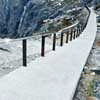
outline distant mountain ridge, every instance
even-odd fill
[[[66,14],[67,7],[70,2],[70,4],[74,1],[72,0],[0,0],[0,37],[4,38],[5,37],[15,38],[20,37],[31,36],[33,32],[34,32],[38,31],[41,27],[43,23],[43,20],[48,19],[52,19]],[[75,2],[77,1],[79,0],[75,0]]]

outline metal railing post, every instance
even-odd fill
[[[76,35],[76,39],[78,36],[78,27],[76,31],[77,32]]]
[[[81,33],[81,29],[79,27],[79,36]]]
[[[23,48],[22,53],[23,51],[23,66],[27,66],[27,40],[25,38],[23,41],[22,39],[22,44]]]
[[[53,51],[55,51],[56,43],[56,34],[54,32],[53,41]]]
[[[80,26],[80,31],[82,34],[82,26]]]
[[[76,37],[76,30],[74,28],[74,34],[73,39],[77,38]]]
[[[41,47],[41,56],[44,57],[45,55],[45,36],[42,36],[42,40]]]
[[[80,34],[79,31],[79,27],[78,29],[78,38]]]
[[[70,39],[71,42],[73,37],[73,32],[71,28]]]
[[[60,46],[63,46],[63,37],[64,33],[61,33],[61,39]]]
[[[69,37],[69,32],[67,32],[66,35],[66,43],[68,43]]]

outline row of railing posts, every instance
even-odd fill
[[[72,40],[77,38],[80,34],[82,31],[82,27],[75,29],[71,29],[70,32],[68,31],[65,33],[62,32],[61,34],[60,43],[61,48],[63,45],[64,35],[66,35],[66,39],[65,42],[68,43],[70,39],[71,42]],[[22,43],[23,49],[23,66],[27,66],[27,41],[25,38]],[[46,37],[48,37],[48,34],[47,36],[44,35],[42,35],[41,46],[41,56],[44,57],[45,55],[45,41]],[[54,33],[53,36],[53,45],[52,50],[55,51],[56,47],[56,33]]]

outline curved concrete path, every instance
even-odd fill
[[[75,40],[66,45],[66,43],[63,47],[56,49],[56,52],[50,52],[50,53],[45,56],[47,57],[37,59],[37,60],[30,63],[27,68],[24,68],[22,67],[11,73],[5,76],[0,79],[0,100],[72,100],[73,95],[75,91],[77,84],[83,68],[88,56],[93,44],[95,37],[97,28],[96,27],[96,15],[93,10],[91,10],[91,14],[86,28],[82,34]]]

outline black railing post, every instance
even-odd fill
[[[66,35],[66,43],[68,43],[69,37],[69,32],[67,32]]]
[[[80,31],[82,34],[82,26],[80,26]]]
[[[22,41],[23,49],[22,53],[23,51],[23,66],[27,66],[27,40],[25,39],[23,40]]]
[[[79,36],[81,34],[81,30],[79,26]]]
[[[61,39],[60,46],[63,46],[63,37],[64,33],[61,33]]]
[[[78,27],[76,31],[77,32],[76,35],[76,39],[78,36]]]
[[[80,27],[81,34],[83,32],[82,28],[82,24]]]
[[[41,56],[44,57],[45,55],[45,36],[42,36],[42,40],[41,47]]]
[[[73,36],[73,32],[71,28],[70,37],[70,41],[72,41]]]
[[[54,32],[53,41],[53,51],[55,51],[56,43],[56,34]]]
[[[76,30],[74,28],[74,34],[73,39],[77,38],[76,37]]]
[[[79,31],[79,27],[78,29],[78,38],[80,34]]]
[[[82,27],[81,25],[81,34],[83,32]]]
[[[84,26],[82,26],[82,33],[84,30]]]
[[[78,32],[78,36],[80,36],[80,28],[79,26]]]

